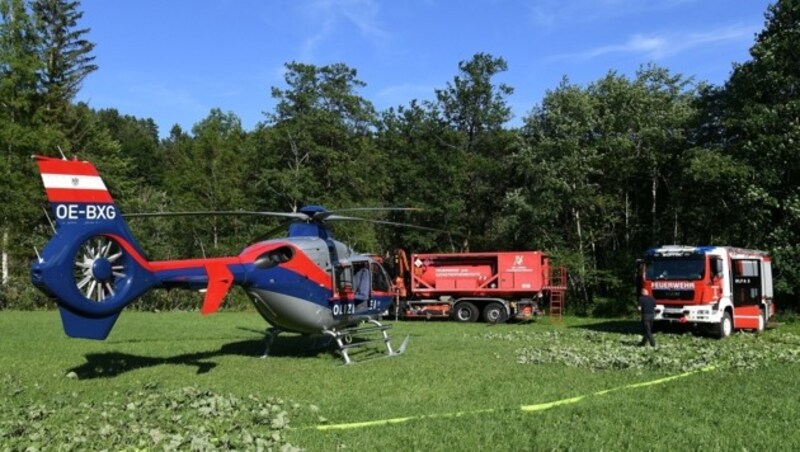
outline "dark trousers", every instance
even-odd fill
[[[642,315],[643,335],[642,341],[640,343],[642,346],[648,343],[652,346],[656,345],[652,332],[653,327],[654,315]]]

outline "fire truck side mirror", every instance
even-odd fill
[[[711,266],[712,276],[717,277],[721,277],[723,272],[723,269],[722,260],[718,258],[716,258],[711,261]]]

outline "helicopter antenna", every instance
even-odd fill
[[[61,155],[63,160],[67,160],[67,158],[64,153],[60,146],[56,145],[58,146],[56,146],[58,150]]]
[[[49,215],[46,209],[47,208],[42,207],[42,209],[55,235],[57,232],[56,228]]]
[[[201,240],[196,236],[198,242],[201,249],[201,252],[204,259],[207,258],[205,250],[203,244],[202,240]]]

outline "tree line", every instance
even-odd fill
[[[511,87],[494,79],[509,68],[504,58],[480,52],[459,64],[455,76],[434,92],[433,100],[417,101],[380,111],[358,92],[366,84],[344,63],[321,66],[297,62],[286,63],[284,85],[270,90],[277,104],[253,130],[245,130],[235,113],[214,109],[187,131],[176,125],[163,140],[151,118],[137,118],[114,109],[95,109],[74,100],[82,81],[97,69],[77,0],[0,0],[0,142],[4,155],[0,161],[2,277],[0,307],[40,307],[48,304],[28,283],[27,266],[52,232],[44,211],[45,197],[30,154],[67,154],[94,162],[123,212],[245,210],[292,211],[306,204],[322,204],[330,209],[377,206],[419,207],[422,212],[392,212],[378,218],[451,231],[443,233],[351,223],[336,225],[336,235],[360,251],[384,254],[398,247],[417,252],[535,249],[546,251],[569,269],[569,305],[574,312],[623,313],[632,301],[634,260],[649,247],[661,244],[719,244],[767,250],[773,255],[777,297],[781,307],[796,309],[800,283],[800,50],[800,0],[778,1],[766,10],[764,28],[755,38],[748,61],[734,65],[728,80],[718,87],[653,64],[643,66],[631,77],[612,70],[587,86],[573,83],[566,77],[523,117],[521,127],[509,127]],[[160,259],[235,254],[250,242],[274,235],[278,221],[209,216],[185,218],[131,219],[128,223],[150,257]],[[153,294],[141,301],[142,307],[163,309],[197,304],[199,298]]]

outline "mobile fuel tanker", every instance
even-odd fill
[[[395,312],[405,318],[452,318],[461,322],[474,322],[480,319],[492,323],[504,322],[510,319],[527,319],[543,313],[540,307],[548,303],[551,315],[561,315],[566,287],[566,272],[564,267],[551,265],[547,254],[539,251],[519,251],[503,252],[412,254],[410,261],[401,249],[395,256],[397,276],[394,282],[399,294]]]

